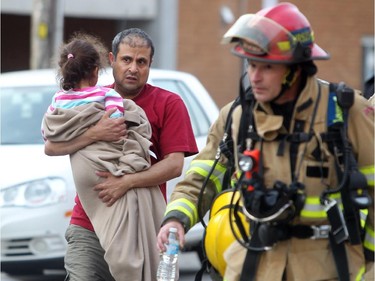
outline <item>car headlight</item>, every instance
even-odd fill
[[[0,191],[0,207],[9,207],[13,206],[26,207],[39,207],[43,206],[57,203],[66,200],[67,194],[67,189],[65,181],[62,178],[54,177],[52,178],[47,178],[35,180],[28,182],[23,183],[5,188]]]

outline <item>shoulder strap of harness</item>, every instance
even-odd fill
[[[230,110],[226,121],[225,132],[226,136],[223,139],[220,144],[220,149],[222,153],[226,156],[228,160],[227,171],[224,177],[223,185],[224,189],[228,187],[230,183],[230,179],[234,171],[234,149],[238,149],[233,147],[233,139],[231,134],[232,116],[233,110],[239,106],[243,107],[242,108],[241,120],[238,139],[238,144],[242,147],[244,147],[244,143],[248,133],[248,128],[252,119],[251,113],[251,109],[254,102],[254,98],[251,91],[251,87],[248,81],[247,73],[244,73],[241,78],[240,83],[239,92],[239,96],[237,97]]]
[[[343,213],[348,233],[348,237],[351,244],[361,244],[361,231],[359,213],[359,209],[367,208],[371,204],[371,199],[368,194],[367,189],[367,182],[365,176],[359,171],[358,166],[353,153],[352,148],[347,135],[348,119],[349,110],[354,102],[354,91],[346,86],[342,83],[336,84],[331,83],[330,86],[330,95],[332,96],[334,92],[337,99],[337,103],[342,111],[342,119],[329,124],[328,131],[339,133],[341,142],[332,142],[331,145],[334,146],[333,152],[335,156],[342,155],[341,166],[336,160],[336,172],[339,183],[338,188],[327,190],[321,196],[323,204],[326,201],[329,194],[340,192],[343,206]],[[361,190],[361,196],[358,195],[358,190]]]

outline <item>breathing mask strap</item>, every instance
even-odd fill
[[[293,64],[295,65],[290,65],[288,72],[286,73],[283,81],[281,85],[281,89],[279,94],[273,99],[269,102],[274,102],[282,96],[285,92],[288,89],[293,85],[296,80],[297,76],[295,74],[297,69],[297,65]]]

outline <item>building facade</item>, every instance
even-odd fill
[[[254,13],[263,7],[276,4],[277,0],[146,0],[138,1],[124,0],[90,1],[90,7],[87,6],[87,0],[64,0],[64,24],[63,37],[65,41],[75,31],[86,31],[100,36],[109,46],[115,34],[125,28],[138,27],[145,29],[153,38],[156,50],[153,66],[166,69],[175,69],[192,73],[200,79],[209,91],[220,107],[233,99],[238,95],[238,83],[242,68],[241,60],[231,55],[229,46],[219,44],[223,35],[239,15],[246,13]],[[329,1],[323,0],[305,1],[289,0],[297,5],[310,21],[315,34],[316,42],[331,55],[330,61],[318,61],[319,77],[332,82],[344,81],[347,85],[362,90],[366,79],[373,75],[374,69],[374,0],[333,0]],[[1,72],[30,68],[31,16],[32,5],[30,0],[1,0]]]

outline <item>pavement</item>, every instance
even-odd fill
[[[190,281],[194,280],[195,274],[199,270],[201,266],[197,253],[193,252],[185,252],[179,256],[180,277],[178,281]],[[3,281],[64,281],[65,275],[64,270],[47,270],[43,276],[9,276],[1,271],[0,280]],[[211,280],[208,275],[204,275],[202,281],[209,281]]]

